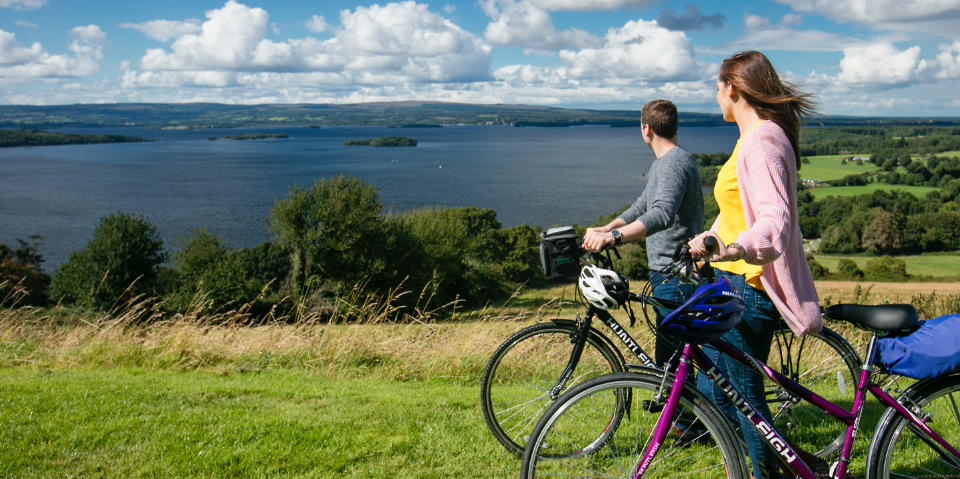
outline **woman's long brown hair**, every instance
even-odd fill
[[[734,55],[724,60],[720,68],[719,79],[726,84],[734,86],[739,94],[754,108],[761,119],[771,120],[781,127],[787,135],[795,152],[798,171],[801,165],[799,145],[800,125],[805,123],[804,116],[815,113],[811,94],[801,92],[797,86],[781,79],[766,56],[756,51],[746,51]]]

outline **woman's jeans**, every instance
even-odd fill
[[[780,315],[766,293],[747,284],[743,276],[716,270],[717,277],[727,277],[743,296],[746,306],[741,315],[741,321],[736,327],[721,338],[736,348],[763,362],[767,362],[773,337],[779,323]],[[732,424],[740,424],[752,463],[753,476],[758,479],[778,478],[776,453],[758,434],[751,421],[740,414],[721,389],[703,374],[698,374],[698,388],[721,409]],[[708,345],[703,345],[702,350],[744,395],[746,400],[757,409],[765,420],[772,425],[772,417],[765,398],[763,376],[746,366],[720,354],[718,350]]]
[[[668,281],[654,287],[652,296],[659,299],[683,303],[688,299],[696,289],[695,285],[689,284],[680,284],[679,278],[673,278]],[[655,343],[655,351],[654,360],[659,367],[663,367],[677,351],[679,345],[671,343],[667,338],[657,335]],[[657,327],[673,310],[668,308],[654,307]],[[674,367],[679,363],[679,356],[674,361]],[[651,279],[659,274],[651,271]]]

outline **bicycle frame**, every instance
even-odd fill
[[[570,359],[553,388],[551,388],[551,398],[555,400],[565,388],[567,382],[574,372],[580,360],[594,316],[606,324],[624,344],[641,362],[641,367],[662,371],[649,356],[609,312],[589,306],[585,316],[581,321],[578,313],[578,320],[577,337],[573,338],[574,346]],[[674,309],[678,308],[682,304],[675,302],[631,293],[628,301],[644,301],[651,305]]]
[[[751,368],[800,398],[818,407],[827,414],[836,418],[847,426],[845,438],[836,470],[830,472],[835,479],[845,479],[848,469],[854,441],[858,433],[867,391],[877,398],[884,406],[892,408],[900,415],[908,419],[912,430],[928,443],[932,442],[940,447],[935,449],[950,462],[960,466],[960,452],[949,444],[911,411],[870,380],[873,373],[877,338],[874,333],[869,346],[868,354],[863,364],[852,410],[848,411],[828,401],[722,340],[709,343],[734,360]],[[791,447],[789,442],[761,416],[755,408],[744,400],[744,396],[715,365],[700,348],[690,344],[685,344],[672,389],[656,425],[650,444],[643,453],[632,477],[639,479],[651,464],[672,426],[682,392],[687,382],[692,362],[726,394],[728,398],[745,417],[749,419],[759,433],[796,475],[804,479],[817,479],[816,475]]]

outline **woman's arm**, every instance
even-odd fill
[[[745,212],[748,206],[754,217],[754,223],[745,231],[738,234],[737,241],[746,251],[744,261],[750,264],[763,265],[771,263],[781,256],[792,235],[799,232],[793,232],[793,224],[797,213],[790,203],[790,188],[795,188],[795,174],[788,166],[787,151],[792,154],[792,147],[778,126],[779,136],[757,131],[750,139],[743,151],[743,172],[738,171],[738,176],[742,174],[745,181],[740,181]]]

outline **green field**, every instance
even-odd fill
[[[223,376],[200,372],[161,372],[133,369],[39,371],[3,368],[0,378],[0,454],[0,477],[45,477],[413,477],[516,477],[520,462],[499,445],[488,432],[478,406],[478,385],[443,381],[411,382],[367,380],[333,380],[305,371],[274,371]]]
[[[897,257],[905,261],[908,274],[915,275],[937,277],[957,277],[960,272],[960,255],[952,254],[925,254],[917,256],[903,256]],[[832,256],[815,254],[816,261],[834,273],[838,271],[837,265],[842,258],[853,260],[861,270],[865,269],[868,262],[875,257],[863,256]]]
[[[840,179],[846,176],[879,170],[880,168],[869,163],[859,166],[855,163],[849,162],[844,166],[839,162],[843,159],[851,156],[862,157],[869,157],[869,154],[812,156],[807,158],[811,163],[802,165],[798,173],[799,178],[805,179],[826,181]]]
[[[918,197],[922,197],[930,191],[939,191],[939,188],[921,186],[893,185],[882,183],[872,183],[862,186],[832,186],[813,188],[809,190],[817,201],[828,196],[852,196],[872,193],[878,190],[890,191],[897,190],[904,190]]]

